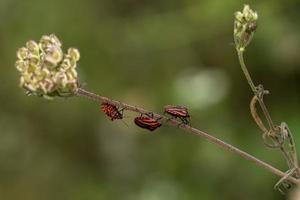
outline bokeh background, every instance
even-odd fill
[[[158,112],[167,104],[184,105],[189,107],[192,118],[192,125],[210,133],[274,165],[282,170],[287,170],[280,153],[263,147],[260,133],[249,113],[250,90],[239,67],[232,42],[233,14],[236,10],[241,10],[244,3],[249,3],[259,14],[258,30],[246,53],[246,61],[256,83],[262,83],[272,93],[265,98],[275,122],[287,121],[294,134],[300,152],[300,98],[299,94],[300,74],[300,1],[271,1],[171,0],[64,0],[43,1],[39,0],[0,0],[0,200],[67,200],[97,199],[148,200],[186,200],[203,199],[207,200],[264,199],[280,200],[285,198],[272,188],[279,178],[259,167],[198,137],[183,132],[173,127],[164,126],[153,133],[140,129],[132,123],[133,113],[125,112],[127,126],[120,121],[112,122],[99,110],[99,105],[86,99],[77,97],[50,101],[35,97],[27,97],[18,85],[18,73],[14,66],[16,50],[31,39],[38,40],[45,34],[55,33],[63,42],[64,48],[75,47],[80,48],[81,58],[78,69],[85,88],[106,96]]]

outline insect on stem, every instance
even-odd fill
[[[279,170],[266,162],[262,161],[255,157],[223,141],[205,132],[192,127],[188,125],[183,126],[179,126],[179,128],[188,133],[194,134],[194,135],[202,137],[216,145],[224,149],[234,153],[244,158],[245,159],[250,161],[276,175],[284,178],[287,174]],[[142,114],[146,114],[150,112],[142,108],[134,106],[116,101],[103,96],[98,95],[80,88],[79,88],[76,94],[80,96],[86,97],[99,103],[108,102],[116,106],[122,106],[124,109]],[[156,119],[160,118],[167,123],[176,127],[181,123],[176,120],[167,118],[167,117],[154,113],[152,114]],[[300,184],[300,181],[295,178],[291,176],[288,176],[287,179],[295,184]]]

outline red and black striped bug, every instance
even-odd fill
[[[182,106],[178,106],[168,105],[164,107],[164,113],[166,113],[176,118],[178,118],[185,124],[189,124],[190,120],[190,115],[189,115],[187,107]]]
[[[138,126],[142,128],[147,129],[151,131],[153,131],[157,128],[161,126],[162,124],[156,120],[152,118],[147,116],[142,116],[142,115],[138,117],[137,116],[134,120],[134,123]]]
[[[119,119],[123,119],[123,109],[119,109],[114,105],[107,103],[102,103],[101,106],[101,110],[113,121]]]

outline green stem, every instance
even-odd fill
[[[247,81],[251,88],[255,95],[256,93],[257,95],[257,91],[256,87],[253,82],[249,72],[245,64],[243,56],[243,51],[237,50],[238,54],[238,57],[240,65],[245,76],[247,80]]]
[[[259,103],[264,115],[266,118],[269,126],[272,131],[276,130],[275,129],[275,127],[270,115],[267,109],[265,104],[264,103],[262,98],[258,95],[258,91],[255,85],[245,64],[243,54],[244,51],[237,49],[238,57],[240,65],[245,76],[247,80],[247,81],[251,88],[253,92],[257,97]]]

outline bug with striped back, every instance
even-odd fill
[[[181,123],[188,124],[190,123],[190,115],[189,115],[187,107],[183,106],[180,106],[168,105],[164,107],[164,113],[166,113],[174,117],[174,118],[178,118],[183,122]]]
[[[123,109],[119,109],[115,106],[106,102],[101,104],[101,109],[110,119],[112,121],[119,119],[123,119]]]
[[[150,131],[153,131],[161,126],[162,124],[156,120],[152,117],[146,116],[142,116],[142,115],[140,116],[135,118],[134,121],[135,124],[140,127],[146,129]]]

